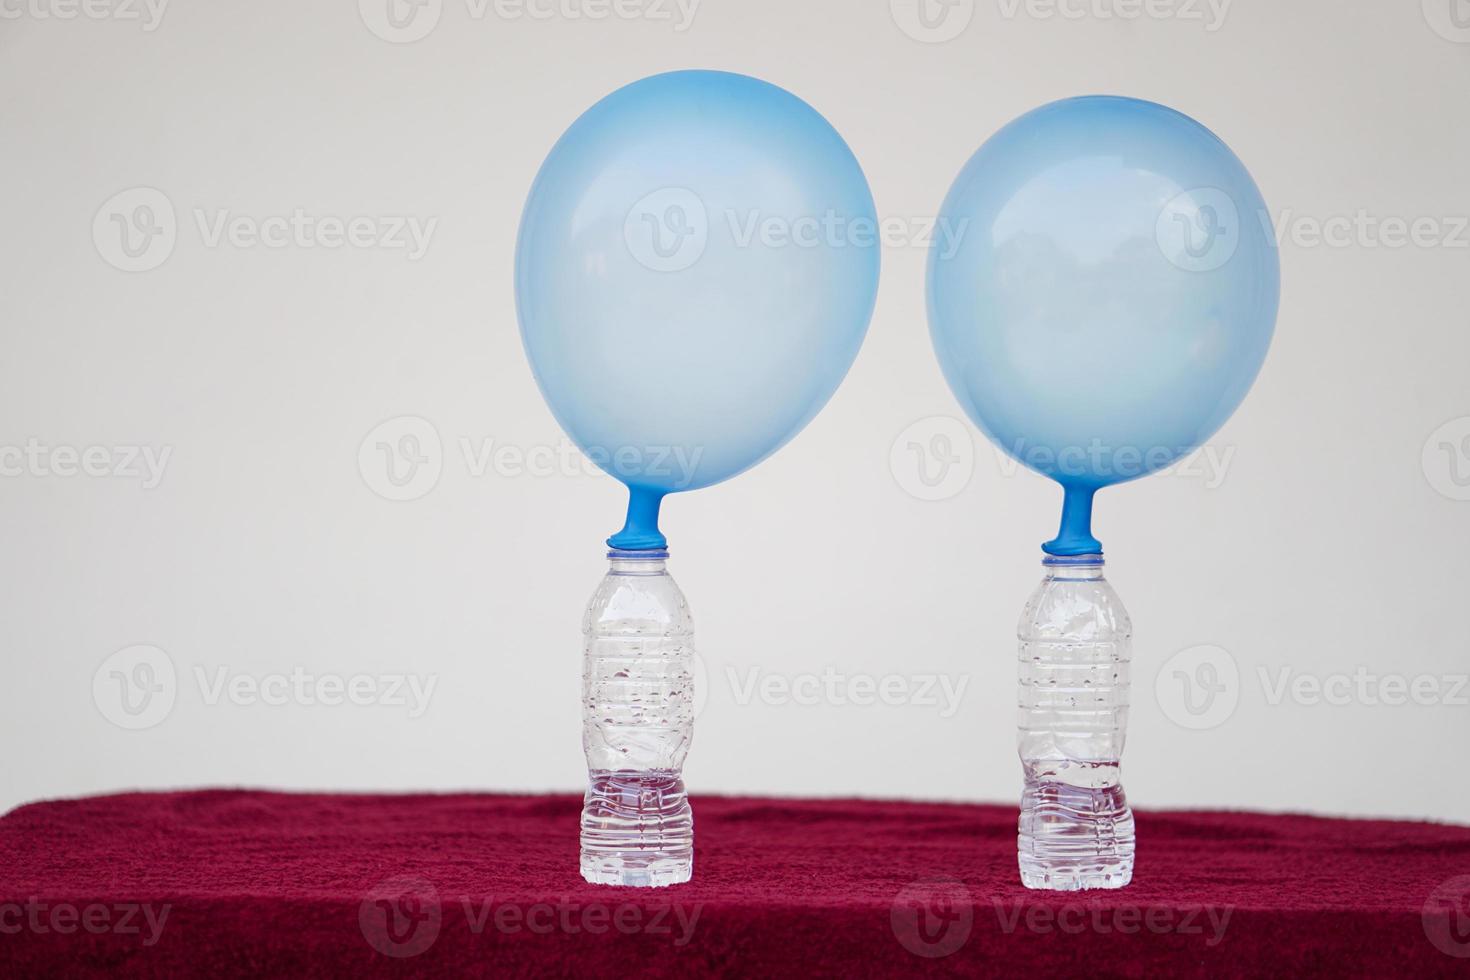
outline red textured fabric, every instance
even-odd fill
[[[1235,813],[1139,813],[1135,883],[1123,891],[1044,895],[1019,887],[1015,863],[1015,815],[1012,806],[697,797],[695,881],[655,891],[586,886],[577,873],[578,798],[475,795],[358,796],[206,791],[110,796],[26,805],[0,819],[0,975],[418,976],[887,976],[913,974],[1097,978],[1117,976],[1470,975],[1470,827]]]

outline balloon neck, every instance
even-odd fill
[[[606,540],[606,544],[611,548],[622,551],[635,551],[665,549],[668,541],[658,528],[659,511],[664,492],[638,487],[629,487],[630,495],[624,528]]]
[[[1092,535],[1091,526],[1093,500],[1097,487],[1065,485],[1064,490],[1064,500],[1060,528],[1056,538],[1043,544],[1042,548],[1048,554],[1058,556],[1088,555],[1101,554],[1103,545]]]

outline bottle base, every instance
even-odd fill
[[[693,816],[683,783],[677,771],[593,771],[582,814],[580,868],[582,877],[589,883],[633,887],[662,887],[690,881],[693,861]]]
[[[1122,888],[1131,882],[1134,867],[1135,839],[1134,818],[1120,785],[1112,781],[1100,786],[1078,785],[1054,779],[1039,778],[1033,767],[1028,764],[1018,828],[1018,865],[1023,886],[1036,890],[1067,891]],[[1116,771],[1116,763],[1085,766],[1084,773]]]
[[[1118,889],[1130,884],[1132,875],[1132,866],[1114,869],[1087,871],[1043,871],[1021,867],[1021,883],[1030,890],[1071,891],[1102,889]]]
[[[592,857],[584,856],[581,863],[581,877],[590,884],[631,887],[655,888],[688,883],[692,876],[692,861],[672,859],[658,860],[650,862],[626,861],[620,857],[600,856]]]

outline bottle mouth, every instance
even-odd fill
[[[1043,556],[1043,567],[1059,567],[1066,568],[1089,567],[1102,567],[1105,563],[1103,553],[1076,555],[1053,555],[1048,553]]]
[[[661,560],[669,558],[669,552],[667,548],[629,550],[613,548],[607,552],[606,557],[611,560],[627,561],[632,560]]]

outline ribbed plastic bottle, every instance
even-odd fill
[[[692,874],[693,817],[682,779],[682,766],[692,738],[694,706],[694,653],[693,624],[685,598],[666,569],[667,550],[627,551],[609,551],[610,569],[591,599],[584,616],[583,743],[590,777],[581,820],[581,876],[595,884],[655,887],[687,882]]]
[[[1018,861],[1023,884],[1030,888],[1064,891],[1124,887],[1132,878],[1135,844],[1134,821],[1120,782],[1120,759],[1124,746],[1128,711],[1131,626],[1128,614],[1104,574],[1101,554],[1045,557],[1044,578],[1025,606],[1019,625],[1018,748],[1025,776],[1018,831]]]

